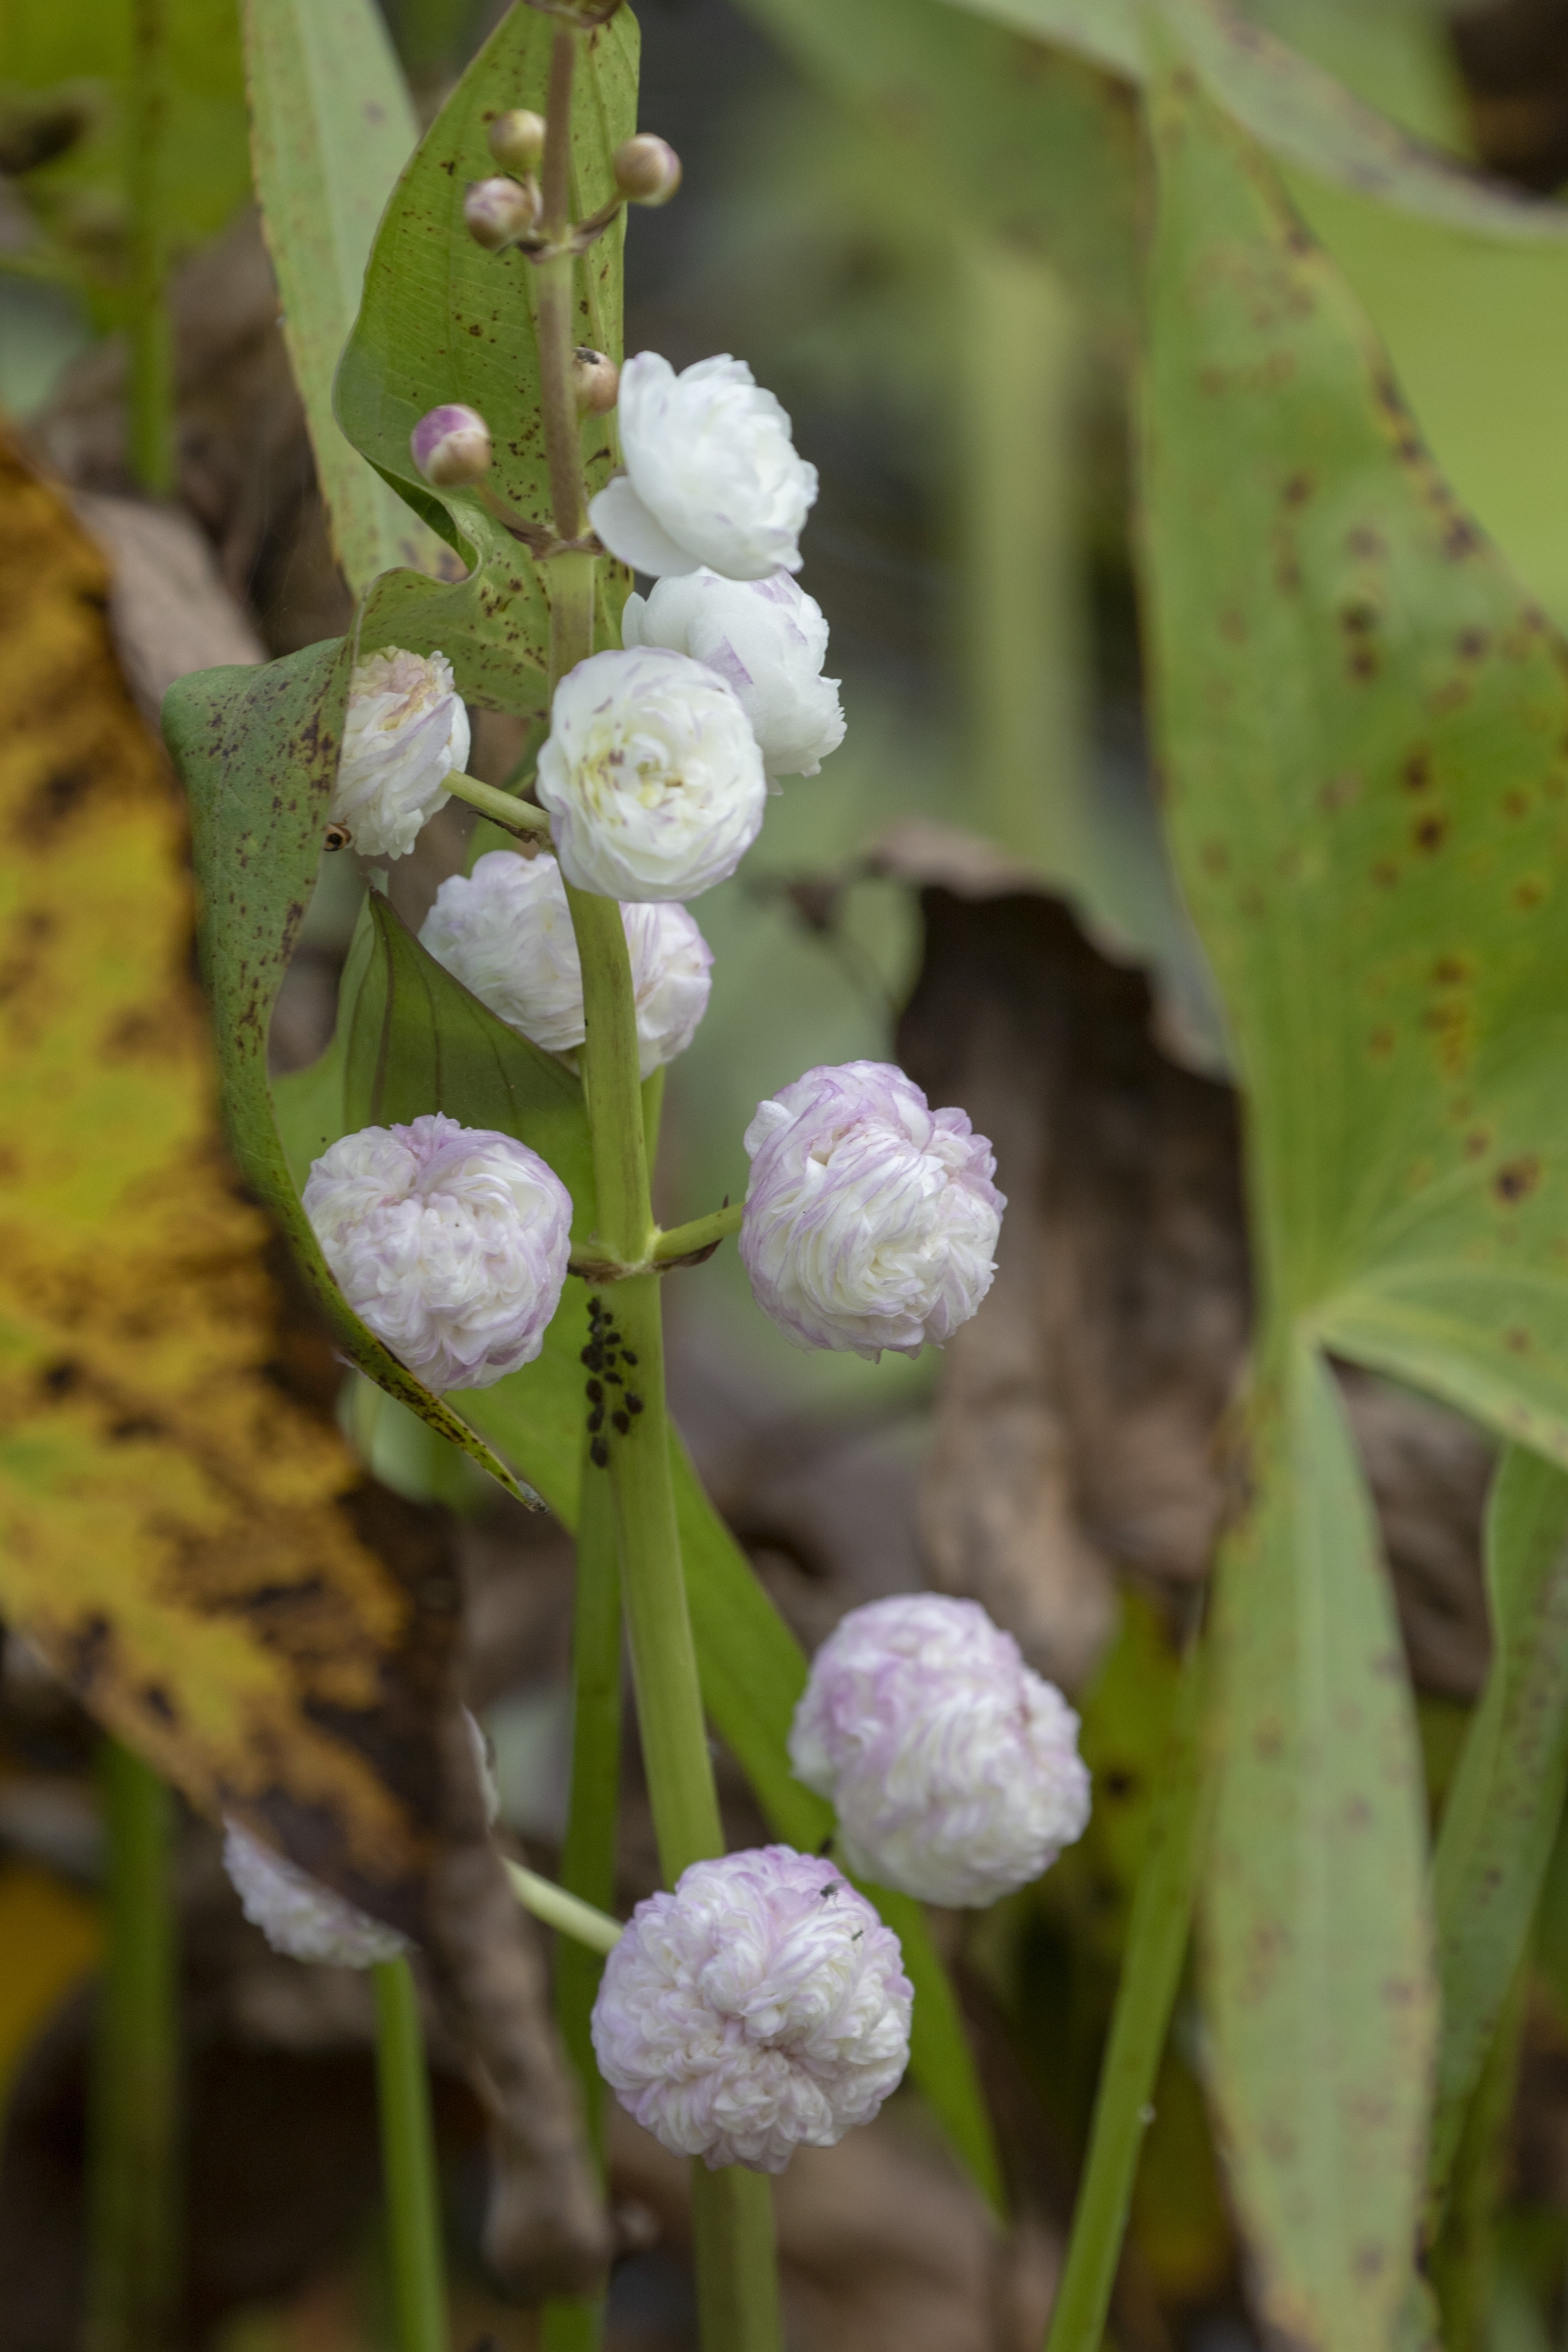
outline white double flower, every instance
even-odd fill
[[[621,374],[618,405],[620,441],[626,469],[590,502],[590,520],[605,547],[636,570],[654,576],[689,572],[703,565],[734,580],[755,580],[800,567],[799,535],[817,492],[817,472],[793,449],[789,417],[773,394],[756,385],[749,365],[726,354],[705,359],[677,374],[662,356],[643,352],[626,362]]]
[[[507,1024],[547,1051],[569,1056],[584,1043],[585,1027],[581,963],[558,862],[546,853],[531,858],[502,849],[479,857],[469,876],[454,875],[443,882],[419,935],[422,945]],[[701,1020],[710,996],[711,953],[689,913],[679,903],[630,904],[621,908],[630,956],[641,1075],[644,1078],[687,1049]]]

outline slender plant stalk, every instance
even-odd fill
[[[1144,2133],[1153,2110],[1151,2104],[1186,1950],[1206,1820],[1199,1728],[1204,1676],[1201,1652],[1187,1662],[1133,1908],[1121,1982],[1097,2094],[1089,2142],[1068,2247],[1047,2339],[1046,2352],[1100,2352]]]
[[[620,1753],[622,1621],[616,1514],[610,1482],[592,1462],[584,1437],[576,1544],[576,1572],[573,1643],[574,1708],[571,1799],[561,1866],[564,1889],[580,1906],[608,1914],[614,1906]],[[562,1939],[555,1951],[555,2012],[568,2056],[580,2081],[591,2147],[602,2176],[604,2168],[604,2085],[595,2058],[589,2024],[603,1969],[603,1951]],[[543,2308],[541,2352],[596,2352],[603,2336],[605,2298],[603,2293],[551,2301]]]
[[[605,1465],[590,1459],[586,1475],[610,1478],[618,1525],[622,1586],[642,1748],[663,1874],[671,1884],[689,1864],[722,1853],[722,1833],[700,1694],[677,1528],[665,1393],[659,1276],[649,1274],[616,1283],[608,1299],[626,1381],[641,1409],[605,1430]],[[585,1029],[582,1067],[593,1139],[599,1247],[627,1266],[645,1264],[655,1239],[632,982],[624,927],[614,899],[567,888],[583,973]],[[694,2218],[703,2352],[776,2352],[780,2338],[768,2180],[735,2171],[710,2177],[694,2166]],[[580,430],[572,376],[574,263],[566,258],[540,265],[537,319],[543,427],[558,539],[580,538],[584,520]],[[557,240],[567,225],[572,89],[579,34],[563,26],[553,40],[542,180],[544,230]],[[551,607],[551,686],[593,652],[594,559],[565,553],[546,562]]]
[[[166,2352],[179,2283],[177,1951],[169,1881],[173,1818],[171,1792],[150,1767],[116,1739],[104,1740],[100,1760],[106,1848],[107,1949],[97,2024],[90,2125],[89,2177],[90,2221],[88,2342],[90,2352]]]
[[[128,436],[132,473],[142,488],[156,497],[169,496],[175,483],[172,331],[165,296],[168,257],[164,199],[169,91],[168,0],[132,0],[132,49],[128,106],[130,346]]]
[[[408,1962],[401,1958],[374,1965],[372,1969],[377,2024],[376,2062],[396,2352],[447,2352],[444,2268],[429,2083],[416,1990]]]
[[[714,1213],[659,1234],[652,1254],[656,1264],[667,1264],[710,1247],[740,1230],[743,1213],[743,1203],[731,1203]]]
[[[736,2166],[710,2171],[698,2160],[692,2166],[692,2208],[700,2339],[706,2352],[782,2352],[782,2333],[776,2293],[776,2251],[771,2183],[767,2177]]]
[[[589,1953],[602,1957],[615,1948],[624,1931],[623,1923],[605,1910],[586,1903],[567,1889],[508,1859],[503,1864],[520,1905],[542,1922]]]
[[[449,772],[444,780],[446,789],[472,806],[495,824],[517,835],[535,837],[549,831],[550,818],[545,811],[521,800],[512,793],[487,784],[462,772]]]
[[[571,364],[574,278],[574,258],[565,256],[540,263],[536,271],[538,297],[536,325],[541,360],[542,409],[555,530],[562,541],[579,539],[585,528],[580,425]],[[571,115],[578,34],[564,25],[557,30],[552,43],[546,109],[548,129],[541,172],[542,230],[552,245],[560,243],[569,227]],[[584,566],[592,598],[592,563]]]

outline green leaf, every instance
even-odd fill
[[[466,1125],[500,1131],[528,1145],[548,1162],[574,1197],[575,1238],[586,1244],[595,1230],[595,1209],[591,1139],[581,1084],[559,1061],[509,1027],[428,953],[378,890],[367,901],[372,948],[362,975],[342,994],[348,1016],[343,1068],[345,1128],[351,1131],[371,1124],[404,1123],[428,1112],[448,1109]]]
[[[306,417],[339,561],[356,595],[379,573],[401,564],[436,572],[445,551],[345,437],[332,413],[332,382],[359,304],[373,236],[395,182],[417,142],[417,124],[381,14],[370,0],[247,0],[246,21],[253,166],[264,227],[282,303],[282,326]]]
[[[265,667],[225,668],[193,674],[172,688],[163,706],[164,736],[190,801],[205,972],[214,1004],[225,1115],[235,1153],[248,1181],[281,1225],[346,1351],[367,1375],[468,1453],[520,1499],[534,1499],[461,1417],[409,1373],[354,1317],[329,1272],[300,1200],[281,1140],[267,1082],[267,1049],[272,1010],[314,883],[340,744],[350,664],[348,641],[329,641]]]
[[[1444,1816],[1433,1866],[1443,2014],[1431,2172],[1434,2191],[1440,2195],[1453,2163],[1465,2117],[1528,1942],[1568,1791],[1568,1475],[1530,1453],[1511,1448],[1504,1456],[1490,1496],[1486,1532],[1487,1575],[1495,1647],[1488,1684],[1471,1725]]]
[[[1568,1043],[1568,653],[1453,499],[1414,433],[1383,358],[1342,280],[1289,214],[1257,151],[1187,88],[1171,87],[1153,110],[1163,193],[1154,266],[1146,463],[1151,618],[1173,846],[1226,1001],[1249,1107],[1256,1237],[1270,1313],[1301,1318],[1336,1350],[1412,1381],[1542,1451],[1568,1459],[1568,1272],[1561,1254],[1568,1106],[1559,1077]]]
[[[1158,0],[1158,12],[1211,98],[1279,162],[1305,170],[1422,217],[1510,241],[1560,245],[1568,236],[1568,218],[1560,205],[1530,199],[1468,173],[1442,153],[1420,144],[1345,89],[1330,74],[1276,37],[1228,0]],[[1040,41],[1061,45],[1109,71],[1136,80],[1146,75],[1139,0],[951,0],[951,5]]]
[[[541,574],[531,557],[469,489],[433,493],[414,469],[408,438],[420,416],[438,403],[466,402],[488,419],[497,455],[486,484],[531,525],[550,528],[548,482],[540,423],[532,264],[517,249],[487,254],[461,231],[465,184],[494,173],[485,139],[488,121],[509,107],[544,108],[552,20],[537,8],[514,6],[468,68],[403,173],[374,243],[362,308],[337,375],[337,415],[349,439],[434,529],[476,562],[469,579],[444,589],[405,571],[382,581],[361,622],[360,645],[367,652],[385,643],[447,653],[468,700],[523,715],[544,708],[548,608]],[[582,218],[610,197],[613,149],[635,130],[638,34],[629,8],[583,38],[574,94],[572,181],[574,215]],[[579,266],[579,341],[620,357],[623,216],[596,241]],[[582,435],[590,495],[608,479],[617,461],[610,420],[585,418]],[[623,602],[630,576],[606,563],[606,625]]]
[[[1436,2008],[1424,1908],[1425,1837],[1422,1777],[1413,1710],[1371,1507],[1330,1373],[1314,1351],[1298,1344],[1263,1384],[1252,1411],[1248,1509],[1221,1547],[1215,1659],[1219,1771],[1205,1925],[1215,2076],[1240,2205],[1270,2319],[1296,2343],[1343,2352],[1385,2352],[1411,2278]]]

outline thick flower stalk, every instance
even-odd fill
[[[925,1593],[887,1599],[849,1612],[817,1652],[790,1732],[789,1754],[797,1779],[836,1805],[845,1860],[858,1873],[904,1893],[949,1906],[984,1907],[1038,1877],[1085,1829],[1090,1811],[1090,1781],[1077,1748],[1079,1719],[1058,1689],[1026,1666],[1016,1643],[974,1601]]]
[[[649,597],[629,596],[622,616],[625,646],[659,646],[688,656],[719,673],[732,688],[753,729],[769,778],[816,774],[823,760],[841,744],[846,730],[837,680],[823,677],[829,631],[820,608],[786,571],[759,580],[731,581],[706,568],[658,581]]]
[[[659,647],[598,653],[580,662],[558,683],[552,704],[552,731],[539,755],[536,793],[551,817],[556,854],[566,880],[581,890],[627,901],[684,900],[730,876],[761,828],[767,795],[763,760],[750,721],[733,688],[710,667]]]
[[[884,1349],[913,1356],[927,1343],[941,1344],[975,1312],[991,1284],[1005,1197],[995,1188],[991,1147],[958,1108],[930,1109],[923,1093],[895,1066],[864,1061],[813,1069],[759,1107],[743,1139],[752,1165],[738,1244],[758,1303],[796,1346],[847,1350],[874,1360]]]
[[[224,1864],[248,1921],[260,1928],[274,1949],[301,1962],[363,1969],[394,1959],[410,1950],[408,1940],[399,1932],[355,1906],[230,1819],[225,1822]]]
[[[479,857],[469,876],[452,876],[443,882],[418,937],[429,951],[507,1024],[547,1051],[572,1057],[584,1043],[585,1031],[581,961],[563,882],[556,860],[546,853],[530,858],[504,849]],[[710,995],[711,953],[687,908],[676,903],[623,904],[621,913],[630,955],[641,1076],[645,1078],[686,1050],[701,1021]]]
[[[302,1201],[331,1272],[354,1311],[406,1366],[437,1391],[488,1386],[536,1358],[561,1297],[569,1256],[572,1202],[564,1186],[538,1154],[507,1136],[432,1114],[403,1126],[369,1128],[342,1139],[313,1164]]]
[[[658,354],[643,352],[627,362],[621,373],[617,415],[626,470],[591,501],[589,518],[604,546],[637,571],[657,576],[689,572],[703,565],[734,580],[755,580],[800,568],[799,535],[817,492],[817,471],[794,451],[789,417],[773,394],[756,385],[749,365],[724,353],[695,363],[678,375]]]
[[[901,2078],[907,2065],[912,1998],[897,1938],[832,1864],[778,1845],[693,1864],[674,1889],[642,1902],[607,1960],[592,2022],[600,2069],[628,2111],[671,2152],[701,2157],[710,2168],[739,2163],[760,2171],[782,2172],[795,2146],[834,2146],[852,2126],[868,2121]]]
[[[451,665],[438,651],[428,657],[388,647],[358,665],[353,671],[341,761],[330,807],[331,819],[347,829],[355,849],[365,856],[395,858],[410,852],[424,824],[450,798],[444,779],[465,769],[471,741],[467,711],[456,690]]]

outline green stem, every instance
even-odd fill
[[[605,1909],[583,1900],[568,1889],[504,1857],[503,1865],[519,1903],[535,1917],[571,1940],[559,1958],[564,1959],[568,1948],[603,1957],[620,1940],[624,1925]]]
[[[739,1231],[743,1218],[743,1203],[730,1203],[720,1210],[658,1234],[652,1254],[655,1265],[668,1264],[709,1248]]]
[[[649,1273],[617,1284],[599,1335],[605,1349],[605,1425],[586,1475],[610,1477],[617,1517],[623,1594],[644,1763],[664,1876],[671,1885],[690,1864],[722,1853],[723,1838],[702,1706],[678,1535],[665,1395],[659,1277]],[[567,887],[583,976],[585,1036],[580,1060],[593,1139],[598,1244],[610,1259],[637,1266],[648,1256],[655,1236],[633,987],[624,925],[616,900]],[[762,2176],[723,2174],[721,2187],[700,2186],[694,2205],[703,2352],[777,2352],[779,2335],[769,2182]],[[537,326],[543,422],[556,533],[564,541],[580,536],[583,520],[581,440],[572,374],[574,264],[566,259],[540,267]],[[593,651],[594,559],[572,554],[549,561],[551,687]],[[571,90],[577,36],[563,28],[553,41],[542,179],[545,231],[556,238],[565,225]]]
[[[606,1916],[615,1901],[622,1694],[622,1628],[618,1542],[614,1496],[608,1481],[591,1461],[585,1434],[576,1541],[576,1574],[573,1645],[574,1712],[571,1800],[562,1859],[564,1890],[552,1890],[573,1907],[577,1925],[563,1916],[558,1923],[579,1941],[559,1945],[554,1958],[555,2010],[566,2052],[581,2084],[591,2145],[603,2175],[605,2093],[592,2043],[591,2017],[603,1970],[603,1956],[619,1937],[620,1924]],[[543,2310],[540,2352],[595,2352],[602,2340],[605,2300],[602,2287],[598,2294],[551,2300]],[[593,1937],[584,1931],[588,1920],[595,1924]]]
[[[513,834],[533,837],[549,833],[550,820],[546,812],[521,800],[510,793],[484,783],[460,772],[449,772],[444,781],[446,789],[483,814],[488,819]]]
[[[1121,1983],[1097,2094],[1089,2142],[1068,2247],[1047,2336],[1046,2352],[1100,2352],[1144,2133],[1152,2113],[1151,2103],[1186,1950],[1206,1820],[1199,1728],[1203,1675],[1201,1653],[1188,1659],[1133,1906]]]
[[[90,2233],[88,2340],[91,2352],[166,2352],[177,2292],[179,2243],[178,2031],[177,1958],[170,1876],[174,1807],[168,1788],[143,1760],[110,1738],[100,1753],[100,1780],[107,1854],[106,1895],[108,1942],[96,2033],[89,2156]]]
[[[581,538],[587,525],[583,484],[580,420],[571,364],[575,264],[571,256],[539,263],[534,272],[537,289],[536,329],[541,360],[542,415],[555,530],[561,541]],[[572,100],[579,34],[564,24],[557,28],[552,41],[546,111],[547,132],[541,170],[542,230],[552,245],[561,242],[568,227]],[[591,559],[578,559],[585,567],[591,589]]]
[[[174,486],[174,375],[172,334],[166,298],[167,243],[163,209],[168,94],[167,0],[133,0],[132,59],[128,98],[130,360],[128,436],[132,472],[142,488],[155,497],[169,496]]]
[[[700,2338],[705,2352],[782,2352],[782,2333],[776,2294],[776,2252],[771,2183],[767,2177],[735,2166],[710,2172],[699,2158],[691,2167],[693,2225]]]
[[[416,1989],[408,1962],[401,1958],[372,1967],[377,2028],[376,2055],[382,2147],[397,2352],[447,2352],[444,2266],[429,2084]]]
[[[705,1724],[677,1526],[664,1380],[660,1282],[649,1275],[617,1285],[612,1301],[621,1344],[636,1357],[636,1390],[643,1410],[610,1440],[610,1470],[619,1516],[627,1625],[643,1754],[663,1872],[671,1885],[690,1864],[723,1853],[724,1844]]]

